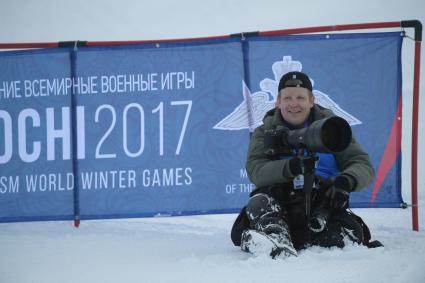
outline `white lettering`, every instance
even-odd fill
[[[150,188],[159,187],[172,187],[177,186],[192,185],[192,168],[188,167],[186,168],[172,168],[154,169],[152,170],[146,169],[142,171],[142,183],[144,187],[152,187]]]
[[[0,177],[0,192],[1,194],[12,193],[18,193],[19,191],[19,176],[4,176]]]
[[[131,103],[124,108],[123,117],[123,147],[126,154],[130,157],[137,157],[139,156],[143,153],[145,145],[145,116],[143,108],[139,104],[135,103]],[[140,123],[135,123],[140,125],[140,145],[137,151],[135,152],[131,152],[128,148],[128,116],[128,112],[131,108],[135,108],[140,116]]]
[[[62,156],[63,160],[70,160],[70,114],[69,107],[62,107],[62,116],[60,120],[62,121],[62,129],[55,129],[55,123],[54,108],[46,108],[46,121],[47,135],[46,139],[47,147],[47,160],[55,160],[55,139],[62,139]]]
[[[13,149],[12,136],[12,120],[10,115],[7,111],[1,110],[0,111],[0,122],[3,121],[3,125],[4,125],[3,129],[4,131],[3,135],[0,135],[0,137],[3,136],[4,142],[4,150],[3,154],[0,155],[0,164],[4,164],[10,161],[10,160],[12,156]]]
[[[117,171],[113,170],[111,171],[95,171],[81,172],[81,181],[83,190],[100,189],[116,189],[136,188],[136,171],[132,170],[121,170]]]
[[[42,192],[69,191],[73,190],[74,186],[74,177],[73,173],[66,173],[66,176],[60,173],[50,173],[48,174],[39,174],[27,175],[25,176],[26,184],[26,189],[28,193],[35,192]]]
[[[150,73],[146,74],[137,74],[121,75],[101,76],[101,93],[130,93],[135,92],[154,91],[158,90],[158,83],[157,79],[158,73]]]
[[[161,88],[162,90],[183,89],[191,89],[195,88],[195,72],[193,71],[189,73],[187,72],[177,72],[161,73]]]
[[[240,169],[240,178],[244,179],[248,178],[247,171],[244,169]]]
[[[40,117],[37,111],[33,109],[28,108],[21,111],[18,117],[18,147],[19,155],[22,161],[27,162],[34,162],[39,158],[41,150],[41,141],[36,141],[32,143],[33,150],[31,154],[27,150],[27,134],[26,136],[27,131],[26,122],[27,118],[31,118],[33,127],[40,127]]]
[[[83,106],[77,106],[76,113],[77,118],[76,124],[77,122],[77,158],[80,159],[85,159],[85,153],[86,149],[85,145],[85,107]]]
[[[21,81],[13,81],[7,82],[5,81],[0,84],[0,99],[2,98],[6,99],[11,98],[21,98],[21,94],[19,93],[21,89],[20,86]]]

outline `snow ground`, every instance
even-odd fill
[[[311,248],[300,253],[298,257],[274,260],[264,256],[254,257],[233,246],[230,239],[230,230],[236,214],[137,219],[103,220],[83,221],[79,229],[73,227],[71,221],[16,223],[0,224],[0,282],[9,283],[20,283],[37,282],[44,283],[69,282],[94,283],[121,282],[125,283],[138,282],[223,282],[242,283],[255,282],[298,282],[334,283],[398,282],[425,283],[425,235],[423,231],[415,232],[411,230],[411,209],[354,209],[370,227],[373,239],[379,239],[386,247],[371,249],[362,246],[350,245],[342,249]],[[425,226],[425,214],[422,210],[420,228]],[[421,206],[425,204],[422,199]]]

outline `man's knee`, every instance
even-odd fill
[[[256,230],[261,231],[267,234],[275,234],[288,233],[288,227],[286,222],[283,217],[282,213],[282,209],[279,203],[275,199],[271,197],[266,194],[255,194],[249,201],[246,207],[246,211],[250,224],[250,228]]]
[[[341,211],[330,218],[326,229],[319,233],[313,233],[313,244],[325,247],[330,247],[335,246],[341,248],[345,246],[344,238],[349,240],[354,243],[361,244],[364,242],[363,229],[356,219],[350,214],[345,211]]]
[[[339,214],[335,215],[334,220],[334,221],[339,222],[340,225],[342,229],[343,234],[349,238],[352,241],[359,244],[363,243],[365,239],[364,238],[363,228],[362,226],[357,220],[354,216],[346,211],[344,211]]]
[[[251,197],[246,207],[246,211],[248,218],[251,222],[257,222],[259,218],[266,217],[280,217],[282,209],[278,202],[274,199],[266,194],[261,193],[255,195]]]

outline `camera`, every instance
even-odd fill
[[[321,207],[315,211],[314,212],[312,217],[310,220],[310,230],[316,233],[322,232],[325,228],[327,223],[327,221],[330,215],[331,210],[328,208],[323,207],[323,204],[321,204]]]
[[[265,130],[264,135],[264,141],[265,153],[268,155],[273,155],[285,153],[288,151],[288,147],[295,149],[305,148],[312,152],[336,153],[345,150],[351,141],[352,137],[351,128],[346,120],[338,116],[334,116],[315,121],[308,127],[295,130],[290,130],[284,127],[278,127],[275,129]]]
[[[351,128],[346,120],[338,116],[334,116],[315,121],[309,126],[301,129],[291,130],[282,126],[275,129],[265,130],[264,135],[264,139],[265,155],[274,156],[282,154],[291,155],[293,150],[307,149],[310,156],[314,157],[316,152],[329,153],[337,153],[346,149],[352,141],[352,133]],[[314,181],[314,169],[312,174],[306,174],[304,177],[303,185],[306,198],[306,216],[310,219],[309,224],[311,232],[320,232],[325,229],[327,220],[331,212],[323,202],[320,204],[319,208],[314,211],[310,220],[311,201],[310,198],[311,191]]]
[[[287,139],[287,135],[288,129],[281,126],[280,126],[275,129],[271,129],[265,130],[264,135],[264,142],[265,154],[270,155],[268,156],[273,156],[281,154],[291,154],[291,150],[289,148],[288,150],[288,145],[286,141]]]

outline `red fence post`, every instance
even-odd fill
[[[419,231],[418,210],[418,200],[417,177],[417,171],[418,139],[418,120],[419,112],[418,114],[419,102],[419,85],[420,67],[421,41],[415,41],[415,51],[414,74],[413,101],[412,118],[412,158],[411,162],[412,194],[412,229],[415,231]]]

